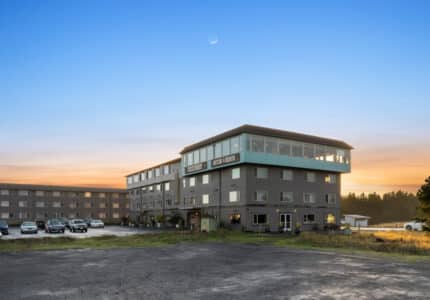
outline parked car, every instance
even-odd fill
[[[416,221],[412,221],[404,224],[404,229],[410,231],[422,231],[424,223],[422,222]]]
[[[66,218],[61,217],[56,219],[62,223],[62,224],[66,226],[66,225],[68,221],[68,219]]]
[[[65,226],[60,220],[56,219],[50,219],[52,220],[48,220],[45,226],[45,232],[48,233],[64,233],[65,231]]]
[[[96,219],[94,219],[90,221],[90,227],[95,228],[104,228],[104,224],[102,220]]]
[[[85,219],[84,220],[84,221],[87,225],[89,228],[91,225],[92,218],[91,220],[91,218],[87,218]]]
[[[45,230],[45,221],[43,220],[36,220],[35,222],[38,228],[43,230],[44,228]]]
[[[30,221],[26,221],[22,223],[20,227],[21,233],[21,234],[30,233],[37,234],[38,232],[38,227],[36,223],[37,222]]]
[[[9,233],[8,229],[8,225],[6,221],[0,220],[0,233],[3,235],[8,235]]]
[[[88,228],[87,224],[81,219],[74,219],[69,221],[69,227],[71,232],[87,232],[87,228]]]

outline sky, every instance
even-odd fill
[[[0,0],[0,182],[125,187],[124,175],[179,156],[179,151],[186,145],[243,124],[253,124],[339,139],[353,145],[351,173],[342,177],[342,192],[386,192],[399,189],[414,192],[430,174],[430,3],[426,1],[95,1],[18,1]]]

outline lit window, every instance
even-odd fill
[[[314,172],[307,172],[306,175],[306,181],[309,182],[315,182],[315,180],[316,176]]]
[[[239,191],[230,191],[229,194],[229,202],[238,202],[240,199],[240,195]]]
[[[303,199],[304,203],[315,203],[315,194],[311,193],[304,193],[304,197]]]
[[[84,195],[85,198],[90,198],[92,196],[91,192],[85,192]]]
[[[202,204],[209,204],[209,194],[203,194],[202,197]]]
[[[262,202],[266,202],[268,199],[268,192],[266,191],[256,191],[254,195],[254,200],[257,201]]]
[[[209,182],[209,174],[204,174],[202,177],[202,184],[208,184]]]
[[[239,179],[240,177],[240,168],[236,168],[232,169],[232,179]]]
[[[164,182],[164,190],[166,191],[170,191],[170,182],[166,182],[165,184]]]
[[[0,204],[1,207],[9,207],[9,201],[1,201]]]
[[[239,214],[233,214],[231,215],[230,216],[230,224],[234,225],[236,224],[240,224],[241,222],[241,215]]]
[[[326,147],[326,151],[325,160],[329,162],[334,162],[335,160],[336,154],[336,150],[332,148],[328,147]]]
[[[189,179],[189,183],[190,187],[196,186],[195,185],[195,177],[190,177]]]
[[[41,196],[44,196],[44,191],[37,191],[36,190],[35,195],[39,197]]]
[[[281,175],[282,180],[286,180],[289,181],[293,180],[293,171],[291,170],[282,170]]]
[[[256,177],[260,179],[266,179],[268,176],[268,170],[267,168],[263,168],[257,167],[256,170]]]
[[[8,196],[9,194],[9,190],[3,189],[1,190],[0,191],[0,195],[3,196]]]
[[[294,199],[293,192],[281,192],[280,197],[280,201],[283,202],[289,202],[289,203],[294,201]]]
[[[157,184],[156,187],[156,191],[161,191],[161,184]]]
[[[149,191],[153,191],[153,186],[149,186],[148,189]]]
[[[334,215],[332,214],[328,214],[327,216],[327,220],[326,218],[328,224],[334,224],[336,223],[336,219]]]
[[[326,200],[327,204],[335,204],[336,202],[336,194],[332,193],[328,194],[326,194]]]
[[[102,212],[98,214],[98,217],[101,219],[105,219],[106,217],[106,213]]]
[[[113,202],[112,204],[112,208],[114,208],[118,209],[119,207],[119,203],[117,202]]]
[[[336,182],[336,175],[332,174],[329,174],[325,176],[325,182],[331,184],[335,184]]]
[[[112,216],[114,219],[119,219],[119,213],[113,213]]]
[[[306,224],[310,224],[315,223],[315,215],[313,214],[305,214],[304,216],[303,223]]]
[[[262,224],[266,224],[267,222],[267,215],[265,214],[255,214],[253,217],[253,221],[255,225]]]

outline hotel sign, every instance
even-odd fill
[[[207,164],[206,162],[202,162],[202,163],[195,164],[187,167],[185,169],[185,173],[190,173],[206,169],[207,168]]]
[[[231,163],[240,161],[240,154],[238,153],[236,154],[234,154],[226,156],[212,160],[212,164],[211,162],[212,167],[216,167]]]

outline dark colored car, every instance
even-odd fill
[[[8,235],[9,233],[8,229],[8,225],[6,221],[0,220],[0,232],[4,235]]]
[[[87,225],[89,228],[91,225],[92,218],[91,220],[91,218],[87,218],[85,219],[84,220],[84,221]]]
[[[74,219],[69,221],[69,227],[71,232],[87,232],[88,228],[87,224],[81,219]]]
[[[64,233],[65,229],[65,226],[60,220],[56,219],[51,219],[50,221],[49,219],[45,225],[45,232],[50,233]]]
[[[68,224],[69,220],[67,218],[63,218],[64,217],[56,219],[58,220],[67,228],[68,228]]]
[[[45,221],[41,220],[37,220],[35,221],[38,228],[39,229],[43,229],[41,230],[45,229]]]

